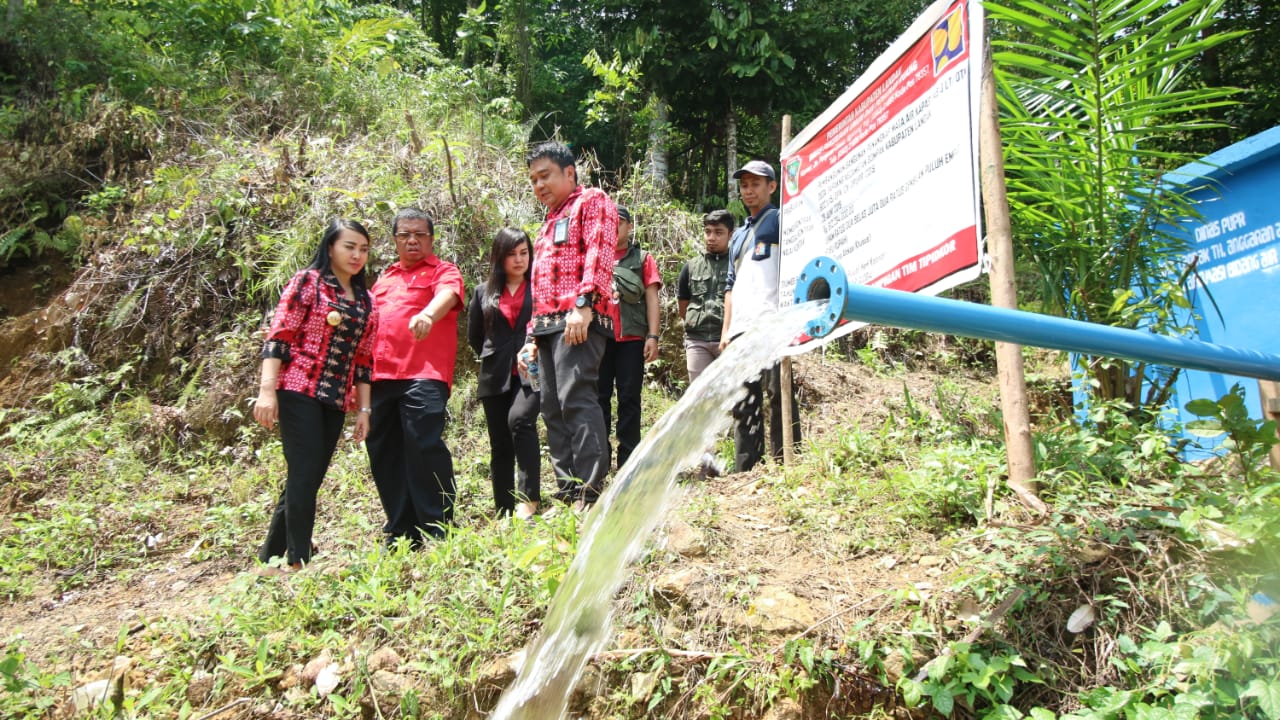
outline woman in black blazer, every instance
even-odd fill
[[[519,518],[527,518],[536,513],[540,499],[540,452],[536,423],[539,410],[539,396],[517,372],[516,357],[524,342],[533,307],[530,279],[533,245],[528,235],[520,229],[508,227],[497,232],[491,251],[491,273],[486,283],[475,288],[468,310],[468,342],[481,361],[477,382],[477,393],[483,405],[491,448],[490,470],[496,506],[500,515],[515,513]]]

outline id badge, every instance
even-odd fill
[[[565,217],[556,221],[553,230],[553,244],[560,245],[568,241],[569,231],[569,218]]]

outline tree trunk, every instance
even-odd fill
[[[728,205],[738,198],[737,182],[731,176],[738,169],[737,154],[737,128],[734,104],[730,101],[726,122],[726,138],[725,142],[727,171],[726,176]]]
[[[669,167],[668,144],[669,108],[663,97],[654,95],[652,100],[654,104],[654,115],[650,125],[649,142],[649,166],[648,170],[649,178],[655,187],[666,188],[668,183]]]
[[[1202,53],[1199,60],[1202,78],[1205,84],[1210,87],[1217,87],[1229,84],[1223,80],[1219,47],[1215,46]],[[1212,131],[1218,147],[1224,147],[1231,144],[1231,129],[1227,119],[1227,106],[1209,109],[1208,111],[1222,126]]]
[[[444,53],[451,57],[453,50],[453,42],[446,42],[443,21],[443,9],[439,7],[439,2],[431,2],[430,25],[430,36],[434,40]],[[427,13],[428,3],[424,2],[422,5],[424,16],[424,30],[427,29]]]
[[[480,58],[473,58],[471,48],[475,45],[470,42],[462,42],[460,65],[466,69],[480,62]],[[478,7],[478,0],[466,0],[466,12],[469,17],[473,10]]]
[[[716,164],[714,159],[716,154],[714,149],[713,135],[704,138],[701,144],[701,161],[698,165],[697,190],[697,200],[699,208],[705,207],[709,192],[709,178],[714,171]]]
[[[526,118],[531,113],[532,101],[532,87],[531,72],[532,54],[529,30],[529,0],[506,0],[501,6],[506,27],[506,39],[510,46],[507,50],[508,66],[513,66],[516,75],[515,90],[516,100],[521,104]]]

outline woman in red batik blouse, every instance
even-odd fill
[[[369,233],[359,222],[336,218],[329,223],[310,265],[295,275],[283,290],[263,348],[260,390],[253,412],[257,422],[270,430],[278,420],[287,470],[286,485],[272,516],[266,538],[257,556],[263,562],[284,554],[289,567],[296,570],[311,559],[317,494],[339,439],[347,411],[358,407],[352,438],[361,443],[368,433],[373,341],[377,326],[377,314],[367,288],[365,268],[370,246]]]

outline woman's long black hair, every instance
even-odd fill
[[[308,268],[318,270],[321,276],[332,273],[330,256],[329,252],[343,230],[349,230],[359,233],[372,245],[370,235],[366,228],[356,220],[341,218],[334,218],[329,223],[324,233]],[[367,307],[371,303],[367,289],[367,263],[358,274],[352,275],[351,282],[352,288],[357,298]]]
[[[491,250],[491,271],[482,296],[482,309],[486,333],[491,333],[493,318],[499,307],[506,283],[506,273],[503,260],[523,243],[528,247],[530,261],[525,273],[525,281],[529,282],[533,263],[533,244],[527,233],[518,228],[509,226],[501,229],[496,233]]]

